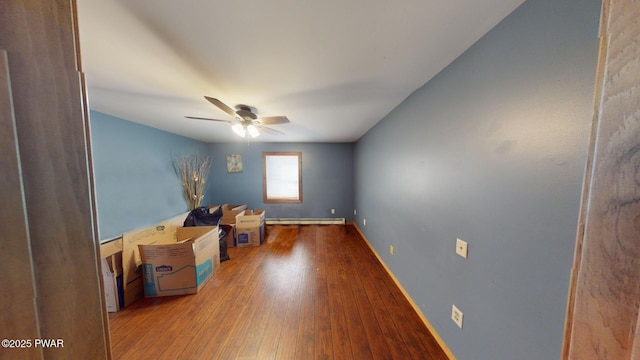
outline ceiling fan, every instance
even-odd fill
[[[241,137],[246,137],[247,134],[253,138],[257,137],[261,131],[274,134],[284,134],[265,125],[272,125],[285,124],[290,122],[286,116],[258,117],[249,105],[240,104],[236,106],[237,111],[215,98],[205,96],[205,99],[231,116],[235,118],[234,120],[227,120],[207,118],[187,116],[185,118],[212,121],[224,122],[232,124],[232,130]]]

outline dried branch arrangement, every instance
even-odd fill
[[[183,189],[183,195],[189,206],[189,210],[192,210],[200,206],[204,196],[206,181],[210,168],[211,162],[209,157],[200,155],[193,155],[191,156],[183,156],[178,158],[173,161],[173,165],[176,172],[181,181]]]

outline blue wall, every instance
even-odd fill
[[[188,211],[188,207],[182,196],[182,188],[172,166],[172,159],[178,156],[197,153],[209,155],[213,162],[203,205],[228,203],[247,204],[250,208],[266,210],[267,217],[293,217],[298,218],[343,217],[352,222],[354,182],[353,144],[337,143],[232,143],[208,144],[93,111],[90,114],[100,240],[106,240],[119,236],[124,232],[152,225],[165,219]],[[264,204],[262,200],[262,151],[302,151],[302,178],[303,200],[302,204]],[[226,154],[242,154],[244,169],[242,173],[226,173]],[[332,208],[336,210],[335,216],[329,212]]]
[[[556,359],[560,356],[569,279],[573,256],[582,181],[586,160],[598,46],[597,34],[600,9],[600,1],[530,0],[521,6],[430,82],[414,93],[357,142],[355,150],[355,205],[358,212],[357,224],[454,354],[459,360],[532,359]],[[465,260],[454,253],[456,237],[469,242],[469,258]],[[452,303],[464,313],[464,326],[461,331],[450,319]],[[395,255],[389,255],[389,245],[395,245]]]
[[[152,225],[160,221],[188,211],[188,206],[182,195],[182,187],[172,165],[172,159],[178,156],[199,153],[207,154],[207,144],[110,116],[99,112],[91,111],[90,116],[99,228],[99,239],[104,240],[119,236],[124,232]]]
[[[265,209],[267,218],[289,217],[298,218],[314,218],[343,217],[352,222],[353,214],[354,168],[353,155],[354,143],[253,143],[218,143],[209,145],[210,155],[213,161],[207,196],[213,204],[231,203],[236,204],[247,204],[249,208]],[[276,151],[302,151],[302,194],[303,202],[298,204],[264,204],[262,190],[262,152],[273,152]],[[244,168],[243,173],[226,173],[226,154],[241,154]],[[332,208],[336,210],[335,216],[329,212]]]

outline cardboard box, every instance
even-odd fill
[[[235,228],[236,218],[237,215],[244,212],[247,207],[246,203],[245,205],[230,204],[222,204],[221,207],[223,212],[223,216],[220,222],[220,224],[227,233],[227,246],[232,247],[236,246]]]
[[[142,279],[142,262],[139,251],[138,245],[163,244],[176,243],[177,239],[177,229],[182,227],[184,221],[189,212],[184,213],[184,214],[168,219],[163,222],[151,227],[124,233],[122,239],[122,257],[123,279],[122,283],[124,296],[124,307],[128,306],[136,300],[144,297],[144,291]]]
[[[122,267],[122,252],[120,251],[102,259],[102,267],[103,281],[105,293],[105,300],[108,312],[116,312],[124,307],[124,297],[122,284],[123,280]]]
[[[197,293],[202,287],[220,267],[220,260],[218,226],[199,226],[195,227],[185,227],[177,228],[177,242],[161,244],[138,244],[142,261],[144,296],[151,297],[181,295]]]
[[[236,216],[242,212],[246,209],[247,205],[237,205],[223,204],[222,206],[223,216],[221,220],[220,224],[227,225],[234,225],[236,221]]]
[[[225,239],[227,244],[227,248],[233,247],[236,245],[234,244],[235,238],[234,234],[235,232],[235,225],[220,225],[220,228],[224,230],[226,234],[226,235]]]
[[[124,303],[123,288],[122,284],[123,280],[122,257],[122,238],[118,238],[101,244],[100,249],[102,268],[103,282],[105,294],[105,301],[108,312],[116,312],[124,307]]]
[[[253,246],[259,246],[263,243],[265,234],[265,210],[246,210],[237,215],[235,228],[236,246],[240,247]]]
[[[101,257],[103,258],[107,258],[116,253],[121,252],[123,251],[122,237],[120,237],[104,243],[101,243],[100,248]]]

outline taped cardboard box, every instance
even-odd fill
[[[246,210],[240,213],[236,217],[235,235],[236,239],[236,246],[240,247],[255,246],[259,246],[263,243],[265,234],[265,210]]]
[[[142,279],[142,262],[139,251],[138,245],[163,244],[172,243],[176,243],[177,239],[177,229],[181,227],[188,213],[188,212],[166,220],[156,225],[146,228],[129,232],[123,234],[122,241],[123,250],[122,255],[123,281],[124,305],[125,307],[144,296],[144,291]]]
[[[218,226],[177,227],[177,242],[161,244],[138,245],[142,261],[144,296],[151,297],[181,295],[197,293],[220,267],[220,260]]]

